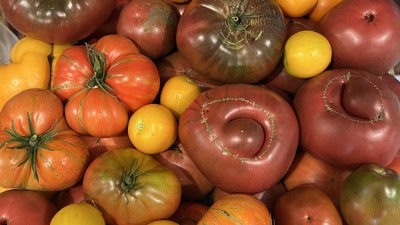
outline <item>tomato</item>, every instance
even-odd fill
[[[270,216],[270,212],[266,206],[262,201],[251,195],[243,194],[232,194],[223,197],[213,203],[198,223],[198,225],[207,225],[222,224],[226,225],[243,224],[251,225],[253,224],[272,225],[272,220]]]
[[[260,86],[245,84],[226,84],[201,93],[196,99],[184,112],[180,117],[178,127],[178,135],[184,149],[193,162],[209,181],[216,187],[228,193],[240,193],[255,194],[263,191],[278,183],[287,171],[295,156],[298,147],[299,131],[298,123],[295,114],[287,101],[276,92]]]
[[[286,37],[286,26],[283,14],[279,7],[274,0],[248,0],[244,1],[208,0],[191,0],[179,20],[176,36],[176,43],[178,49],[194,70],[203,75],[208,76],[215,80],[227,83],[252,83],[260,80],[266,77],[276,66],[282,57],[284,44]]]
[[[12,189],[14,190],[8,190],[0,193],[0,224],[5,225],[24,225],[28,224],[33,225],[49,225],[52,218],[56,213],[57,209],[50,201],[40,194],[34,191],[22,190]]]
[[[188,202],[181,202],[181,203],[178,208],[175,212],[169,219],[176,222],[180,225],[197,225],[198,221],[202,218],[209,208],[209,206],[199,202],[190,201]]]
[[[289,190],[296,188],[298,186],[305,184],[312,184],[326,192],[327,194],[335,204],[337,204],[338,198],[338,193],[340,190],[346,177],[351,173],[351,170],[348,170],[332,166],[332,165],[306,152],[302,151],[297,151],[295,158],[288,171],[283,178],[283,182],[286,188]]]
[[[136,148],[141,151],[148,154],[154,154],[162,152],[166,150],[173,145],[177,137],[177,120],[169,109],[164,106],[160,104],[152,103],[154,104],[148,104],[140,108],[132,114],[129,120],[128,127],[128,135],[131,141]]]
[[[55,214],[50,223],[50,225],[71,225],[69,224],[78,225],[106,225],[103,217],[99,210],[93,205],[85,202],[79,203],[73,203],[66,206],[62,208]]]
[[[319,188],[310,184],[298,186],[284,193],[277,201],[274,208],[275,221],[275,225],[313,224],[330,225],[342,225],[342,220],[339,211],[336,206],[327,194]]]
[[[178,176],[182,186],[182,201],[194,201],[199,200],[204,197],[213,189],[213,185],[199,170],[187,154],[185,150],[181,144],[178,140],[172,147],[167,150],[157,154],[152,155],[156,160],[174,172]]]
[[[31,0],[20,1],[8,0],[2,0],[0,3],[0,8],[8,22],[18,31],[24,35],[36,38],[50,43],[61,44],[72,44],[87,37],[105,22],[112,12],[116,5],[116,0],[105,0],[101,1],[95,0],[65,0],[53,1]]]
[[[89,151],[89,162],[93,161],[97,157],[105,152],[113,150],[117,148],[126,147],[134,147],[128,136],[127,132],[123,132],[121,135],[109,137],[101,138],[88,135],[81,135],[81,137],[85,143]]]
[[[375,164],[364,164],[356,169],[347,177],[339,194],[339,208],[344,219],[348,225],[373,225],[377,224],[394,225],[400,224],[400,218],[399,214],[400,204],[400,175],[395,171],[389,168]]]
[[[71,129],[67,124],[64,117],[63,105],[59,98],[49,90],[32,88],[21,92],[9,100],[4,106],[0,114],[0,172],[0,186],[8,188],[18,188],[32,190],[55,191],[63,190],[77,183],[82,177],[87,165],[88,155],[88,151],[83,141],[78,134]]]
[[[87,134],[98,137],[110,137],[119,135],[127,128],[129,112],[135,111],[140,107],[153,101],[158,93],[160,84],[160,80],[157,68],[152,60],[141,54],[134,43],[127,38],[120,35],[107,35],[98,40],[94,45],[87,46],[81,45],[73,46],[64,51],[57,62],[51,83],[51,90],[62,100],[66,102],[65,111],[68,124],[77,132],[81,134]]]
[[[118,22],[116,28],[117,34],[125,36],[131,39],[138,47],[141,53],[152,59],[157,59],[169,53],[175,46],[176,31],[178,23],[178,13],[172,5],[164,0],[132,0],[123,7],[118,18]]]
[[[167,218],[173,214],[179,206],[181,198],[181,186],[178,178],[172,171],[159,163],[149,155],[141,152],[133,148],[120,148],[105,153],[96,158],[87,169],[83,179],[83,191],[88,201],[92,201],[102,213],[108,225],[146,225],[153,221]]]

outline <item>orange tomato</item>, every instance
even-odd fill
[[[313,10],[313,9],[317,4],[317,0],[276,0],[274,1],[278,4],[282,11],[285,16],[295,18],[299,18],[305,16]]]
[[[317,22],[331,9],[342,1],[343,0],[318,0],[317,4],[316,5],[312,11],[308,14],[308,17],[312,20]]]
[[[131,141],[136,148],[141,151],[148,154],[154,154],[162,152],[168,149],[175,141],[177,137],[177,121],[171,111],[165,107],[159,104],[154,103],[143,106],[133,113],[129,120],[128,127],[128,135]]]
[[[168,79],[162,88],[160,96],[160,104],[168,108],[173,113],[176,118],[179,118],[184,111],[197,97],[201,93],[201,89],[199,85],[195,83],[192,79],[187,76],[183,75],[175,75]]]

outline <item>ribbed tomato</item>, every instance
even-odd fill
[[[18,188],[32,190],[55,191],[62,190],[72,186],[79,181],[82,177],[87,165],[88,155],[88,151],[83,141],[77,133],[70,129],[65,120],[64,116],[63,105],[59,98],[49,90],[45,89],[28,89],[21,92],[8,101],[4,106],[0,114],[0,186],[8,188]]]
[[[127,38],[122,35],[110,35],[104,36],[92,45],[79,45],[73,46],[64,51],[57,62],[53,74],[51,85],[51,90],[61,99],[66,102],[65,111],[68,124],[77,132],[81,134],[87,134],[98,137],[110,137],[119,135],[127,128],[129,112],[135,111],[140,107],[153,101],[158,93],[160,85],[160,79],[157,68],[153,61],[139,52],[135,44]]]

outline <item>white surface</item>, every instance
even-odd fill
[[[18,37],[6,26],[0,21],[0,64],[6,64],[10,62],[10,56],[11,50],[14,45],[18,40]]]

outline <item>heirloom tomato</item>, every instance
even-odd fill
[[[346,178],[339,194],[339,208],[344,221],[349,225],[375,225],[379,224],[384,225],[396,225],[400,224],[400,216],[399,212],[400,206],[400,176],[396,171],[384,166],[376,164],[364,164],[357,168]]]
[[[140,107],[153,101],[158,93],[160,84],[160,79],[156,65],[152,60],[140,53],[138,49],[134,43],[126,37],[114,34],[104,36],[92,45],[75,45],[65,50],[61,55],[57,61],[51,82],[51,89],[62,101],[66,102],[65,108],[66,120],[73,130],[81,134],[87,134],[98,137],[112,137],[120,134],[127,128],[129,112],[135,111]]]
[[[105,22],[111,14],[116,6],[117,0],[59,0],[55,1],[33,0],[16,1],[12,0],[0,0],[0,8],[8,22],[18,31],[24,35],[36,38],[50,43],[59,44],[72,44],[87,37]]]
[[[280,8],[274,0],[247,0],[243,1],[229,0],[192,0],[187,6],[179,20],[176,36],[176,42],[178,50],[189,63],[192,68],[197,72],[218,81],[226,83],[251,83],[259,81],[269,75],[279,62],[283,53],[284,44],[287,32],[284,16]]]
[[[42,89],[32,88],[21,92],[9,100],[4,106],[0,114],[0,186],[7,188],[18,188],[31,190],[54,191],[62,190],[74,185],[82,178],[87,165],[88,155],[88,151],[83,141],[78,134],[71,129],[67,124],[64,117],[63,105],[59,98],[47,89]]]
[[[107,225],[146,225],[154,221],[168,218],[176,211],[180,204],[182,191],[180,182],[177,176],[170,170],[158,162],[149,155],[134,148],[121,148],[106,152],[98,157],[91,163],[87,169],[83,179],[83,191],[88,201],[92,201],[102,213]]]

